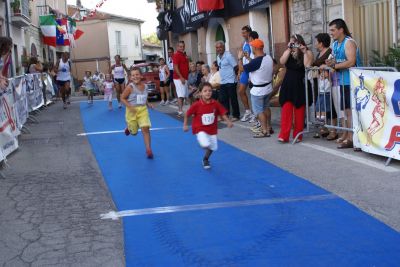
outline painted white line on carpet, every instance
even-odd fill
[[[384,161],[380,162],[375,161],[356,156],[342,152],[336,150],[313,144],[305,143],[301,142],[300,145],[307,147],[324,152],[329,154],[347,159],[367,166],[376,168],[383,171],[391,173],[400,171],[399,169],[389,166],[384,166]]]
[[[80,133],[76,135],[78,136],[83,136],[96,135],[109,134],[122,133],[126,130],[115,130],[113,131],[100,131],[96,132]],[[159,131],[164,130],[179,129],[183,129],[183,127],[168,127],[164,128],[151,128],[150,131]],[[139,131],[141,131],[140,128]]]
[[[326,194],[322,195],[304,196],[299,197],[277,198],[268,199],[248,200],[241,201],[223,202],[216,203],[198,204],[191,205],[173,206],[169,206],[150,208],[130,210],[120,211],[111,211],[107,213],[99,215],[101,219],[109,219],[116,220],[121,217],[139,216],[146,215],[158,214],[171,213],[192,211],[217,209],[228,208],[240,207],[253,206],[268,205],[289,203],[296,202],[325,201],[323,200],[337,199],[338,197],[332,194]]]

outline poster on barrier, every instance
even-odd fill
[[[396,72],[375,71],[369,70],[351,69],[351,81],[352,103],[353,110],[352,115],[354,135],[353,140],[355,147],[359,147],[366,152],[400,160],[400,73]]]
[[[42,89],[42,83],[39,75],[29,74],[27,75],[26,76],[27,88],[28,104],[28,108],[29,112],[33,111],[38,109],[44,105],[44,101]]]
[[[28,110],[28,102],[26,90],[26,82],[25,78],[21,77],[19,78],[14,79],[13,83],[12,83],[14,87],[14,95],[15,107],[17,122],[18,129],[20,129],[20,131],[22,127],[26,122],[29,115]]]
[[[16,117],[16,113],[14,109],[14,100],[12,87],[11,83],[7,90],[0,93],[0,143],[1,147],[0,152],[1,150],[0,156],[1,156],[0,160],[4,160],[8,155],[18,148],[18,142],[17,137],[20,133],[17,126]]]

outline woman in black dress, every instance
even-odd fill
[[[303,131],[304,127],[305,106],[306,102],[305,97],[305,67],[309,67],[313,61],[313,54],[307,47],[302,36],[295,34],[290,38],[290,42],[287,49],[280,58],[280,62],[286,66],[286,74],[280,89],[279,102],[282,107],[281,118],[281,130],[278,139],[281,142],[288,142],[290,137],[290,133],[293,123],[293,114],[294,116],[294,123],[293,138],[295,138],[297,134]],[[298,141],[302,141],[302,136],[300,136]]]

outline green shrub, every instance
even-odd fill
[[[372,51],[371,65],[374,66],[388,66],[395,67],[400,70],[400,46],[396,45],[392,47],[389,47],[388,53],[386,55],[382,56],[380,55],[379,51],[375,50]]]

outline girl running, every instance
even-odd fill
[[[115,64],[111,66],[111,70],[115,71],[114,72],[114,76],[116,92],[117,99],[119,108],[122,108],[121,101],[121,95],[123,92],[125,88],[125,70],[127,74],[129,71],[125,64],[124,65],[121,61],[120,55],[116,55],[115,58]]]
[[[83,88],[86,90],[88,98],[88,104],[93,104],[93,98],[95,86],[92,79],[90,71],[86,71],[85,74],[83,85]]]
[[[121,102],[126,106],[126,114],[125,116],[127,125],[128,125],[126,132],[129,131],[130,134],[135,135],[138,133],[139,127],[141,130],[143,135],[146,151],[147,158],[152,159],[153,155],[151,148],[151,144],[150,131],[151,124],[147,107],[152,108],[152,105],[147,101],[148,93],[142,80],[142,76],[141,72],[139,68],[133,68],[130,72],[130,82],[122,94],[121,98]]]
[[[108,101],[108,109],[111,110],[113,109],[112,104],[112,97],[115,86],[112,80],[111,75],[112,74],[106,74],[105,77],[105,81],[103,82],[104,98],[105,101]]]
[[[227,111],[220,103],[212,98],[212,85],[205,81],[200,88],[200,100],[194,103],[185,114],[183,130],[188,132],[188,117],[193,117],[192,126],[193,134],[196,134],[198,142],[205,152],[202,162],[204,169],[208,169],[211,168],[209,159],[213,151],[217,151],[217,146],[218,116],[221,116],[226,122],[228,128],[232,128],[233,124],[226,115]]]
[[[169,95],[170,77],[170,72],[168,67],[165,63],[165,59],[164,58],[160,58],[159,61],[160,65],[159,69],[160,87],[161,100],[160,104],[163,105],[167,105],[169,102]]]

